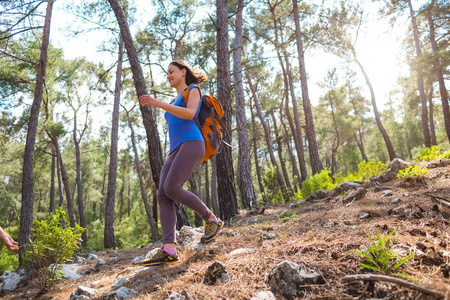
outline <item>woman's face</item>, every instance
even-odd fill
[[[180,84],[185,83],[185,79],[186,71],[183,67],[183,69],[181,69],[176,66],[172,64],[168,66],[167,79],[171,87],[175,88]]]

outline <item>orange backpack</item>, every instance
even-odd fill
[[[205,155],[200,161],[207,161],[215,155],[221,152],[223,146],[222,141],[222,133],[220,121],[224,114],[223,109],[219,101],[214,96],[208,95],[201,95],[201,105],[198,117],[194,117],[196,122],[201,131],[205,141]],[[186,106],[189,98],[189,87],[183,92],[182,99]]]

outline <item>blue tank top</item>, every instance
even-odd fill
[[[167,112],[165,112],[164,116],[166,120],[168,127],[169,133],[170,149],[169,153],[171,153],[179,147],[183,142],[188,141],[204,141],[202,134],[194,118],[190,120],[179,118]],[[170,104],[172,105],[186,107],[186,105],[182,100],[182,93]],[[199,112],[200,110],[201,100],[195,116],[198,117]],[[194,88],[199,87],[196,85],[191,85],[189,88],[189,92]]]

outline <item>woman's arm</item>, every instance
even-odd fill
[[[18,250],[19,248],[17,245],[18,243],[12,239],[10,235],[8,235],[0,226],[0,240],[3,241],[3,242],[9,250],[14,251]]]
[[[148,95],[144,95],[139,98],[140,104],[144,106],[148,105],[161,108],[173,115],[179,118],[190,120],[193,119],[197,111],[200,101],[200,93],[198,88],[193,88],[189,93],[189,97],[187,107],[177,106],[158,100],[153,97]]]

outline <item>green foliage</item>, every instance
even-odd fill
[[[79,247],[81,240],[81,235],[84,229],[77,224],[75,228],[70,227],[64,228],[68,221],[62,208],[58,208],[54,214],[49,214],[45,220],[41,221],[35,220],[32,229],[33,233],[30,245],[30,250],[26,251],[25,258],[26,265],[34,270],[37,276],[39,285],[42,290],[48,289],[57,279],[58,275],[61,275],[62,264],[71,259],[74,253]]]
[[[450,151],[448,150],[446,151],[439,156],[439,159],[449,159],[450,157]]]
[[[337,185],[345,181],[351,181],[355,182],[362,181],[366,181],[371,178],[378,175],[382,174],[386,169],[386,165],[380,161],[375,161],[375,159],[371,159],[369,162],[361,161],[358,165],[358,171],[354,173],[350,173],[345,177],[340,176],[338,175],[334,176],[335,180],[335,184]]]
[[[312,177],[310,177],[302,183],[302,187],[300,191],[301,197],[303,199],[305,199],[315,191],[321,189],[330,190],[334,188],[335,184],[334,185],[332,178],[328,175],[332,172],[331,171],[327,169],[321,171],[321,172],[316,174]]]
[[[408,276],[400,273],[392,273],[397,269],[413,257],[415,253],[412,253],[406,257],[403,258],[391,250],[392,246],[396,240],[396,238],[391,240],[391,236],[393,235],[397,228],[394,228],[386,237],[382,237],[378,231],[376,231],[376,240],[372,238],[369,234],[367,234],[370,240],[372,245],[367,247],[369,249],[365,252],[355,251],[349,251],[362,256],[365,260],[365,262],[361,263],[361,266],[367,269],[373,270],[379,273],[384,274],[390,274],[409,277]]]
[[[397,175],[397,178],[418,177],[429,173],[426,167],[422,168],[418,167],[418,165],[413,165],[415,166],[409,166],[406,168],[399,171]]]
[[[16,252],[9,251],[5,248],[7,247],[2,247],[2,251],[0,251],[0,275],[3,275],[4,272],[10,270],[15,270],[20,267],[19,266],[19,262],[18,253]]]
[[[284,212],[281,214],[276,216],[280,223],[285,223],[290,220],[291,217],[297,217],[297,216],[296,212],[292,211],[288,212]]]
[[[277,175],[275,167],[271,167],[266,170],[262,179],[263,180],[263,184],[265,188],[265,192],[264,195],[260,195],[260,197],[268,199],[269,202],[273,204],[282,203],[283,203],[283,199],[282,194],[279,187],[277,179]]]
[[[418,155],[418,159],[421,161],[428,161],[436,159],[440,156],[440,151],[439,146],[435,145],[437,146],[432,146],[431,148],[427,147],[423,148]]]

